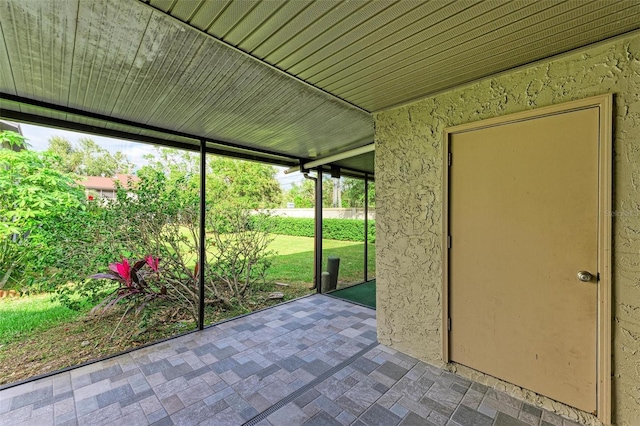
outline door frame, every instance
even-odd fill
[[[579,110],[595,107],[599,108],[598,219],[598,246],[597,253],[599,278],[597,282],[598,287],[597,294],[597,377],[596,392],[597,410],[596,414],[599,420],[606,424],[611,424],[611,317],[612,287],[611,283],[612,243],[612,129],[613,95],[606,94],[549,106],[446,128],[444,132],[443,149],[443,156],[442,241],[442,336],[443,361],[450,364],[449,351],[449,228],[449,144],[452,134],[465,132]]]

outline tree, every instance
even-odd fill
[[[64,137],[56,136],[52,136],[49,140],[49,146],[47,151],[58,159],[57,168],[64,172],[87,176],[101,176],[112,177],[119,173],[126,174],[131,173],[133,166],[126,155],[119,151],[113,154],[89,138],[81,138],[78,142],[78,147],[76,147]]]
[[[361,179],[351,178],[345,177],[347,178],[343,178],[342,189],[342,207],[351,207],[364,208],[365,182]],[[368,201],[370,207],[375,207],[375,182],[369,182]]]
[[[209,156],[207,164],[207,179],[206,183],[207,201],[217,206],[231,205],[244,208],[274,208],[280,204],[282,197],[281,187],[275,177],[276,171],[273,166],[259,163],[221,157]]]
[[[246,208],[273,208],[280,204],[282,197],[281,187],[275,177],[276,171],[273,166],[259,163],[208,155],[206,170],[206,200],[209,205],[216,206],[230,206]],[[163,148],[145,157],[149,164],[139,171],[138,176],[153,170],[162,173],[167,177],[167,188],[171,188],[176,182],[190,181],[190,189],[197,192],[199,188],[199,155],[194,153],[172,149]]]
[[[315,181],[308,179],[304,179],[301,184],[294,183],[284,197],[286,202],[293,202],[296,208],[312,208],[315,204]]]
[[[13,271],[17,269],[24,271],[31,267],[29,259],[41,259],[37,252],[43,223],[56,223],[70,211],[84,208],[84,193],[77,185],[72,175],[56,170],[52,167],[55,160],[50,154],[23,150],[17,152],[9,149],[0,149],[0,250],[4,253],[0,258],[0,287],[7,283]],[[24,145],[24,138],[15,132],[2,132],[0,138],[10,137]],[[19,264],[24,261],[24,265]]]

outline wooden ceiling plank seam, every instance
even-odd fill
[[[74,78],[77,74],[79,78],[85,75],[85,68],[88,62],[86,57],[89,53],[89,49],[81,50],[82,56],[81,60],[79,62],[79,72],[71,73],[69,83],[69,94],[66,106],[72,106],[81,105],[78,99],[82,85],[78,83],[74,84]],[[78,19],[76,27],[76,36],[74,42],[74,50],[72,60],[72,69],[74,69],[76,64],[76,59],[78,52],[78,41],[82,42],[83,38],[78,36],[78,32],[82,31],[81,20],[83,9],[79,3],[78,10]],[[93,16],[95,7],[102,3],[96,2],[90,2],[91,8],[90,16]],[[86,7],[87,3],[83,3],[82,6]],[[91,26],[88,33],[91,34]]]
[[[424,66],[416,67],[410,73],[406,68],[403,73],[392,79],[386,78],[382,85],[376,87],[376,91],[388,89],[392,89],[395,82],[412,78],[413,74],[424,73]],[[461,59],[452,63],[452,56],[446,57],[434,63],[430,63],[428,67],[433,67],[437,64],[445,64],[445,66],[456,69],[457,64],[468,68],[471,64],[465,55],[469,53],[469,49],[455,55]],[[506,46],[511,46],[515,45],[517,47],[507,50],[512,53],[514,49],[518,51],[527,51],[528,47],[532,42],[526,40],[530,40],[530,36],[524,36],[518,39],[511,39],[508,45],[500,45],[500,54],[504,51]],[[590,24],[593,20],[589,20],[580,15],[576,20],[569,22],[559,22],[557,26],[562,27],[576,23],[575,26],[561,32],[562,34],[573,29],[578,32],[576,28]],[[369,97],[374,95],[365,95],[361,97],[352,97],[355,99],[366,102]],[[476,49],[487,49],[487,44],[476,47]],[[610,15],[597,19],[604,20],[610,19]],[[615,13],[621,16],[627,12],[623,11]],[[586,20],[585,24],[579,24],[579,20]],[[548,36],[538,40],[544,40],[552,36]],[[631,4],[630,8],[637,7]],[[399,73],[399,70],[392,73]],[[522,45],[522,40],[526,41]],[[554,54],[560,53],[556,51]]]
[[[63,103],[64,105],[69,106],[73,76],[75,53],[77,43],[76,42],[78,34],[78,27],[80,11],[80,0],[76,0],[76,5],[75,22],[74,26],[72,47],[71,49],[69,65],[69,71],[68,75],[67,84],[66,98]],[[60,68],[60,74],[64,76],[64,68],[68,61],[61,61]],[[60,90],[63,91],[63,87],[61,84]],[[61,99],[65,96],[63,95]]]
[[[216,127],[221,128],[233,129],[233,123],[230,123],[234,116],[244,116],[249,121],[252,113],[262,102],[270,102],[271,98],[256,95],[271,91],[272,81],[266,82],[259,70],[251,70],[252,72],[244,78],[236,81],[241,81],[242,91],[239,93],[235,91],[230,91],[222,104],[213,106],[215,110],[219,111],[216,121]],[[247,102],[250,105],[246,107]]]
[[[189,22],[198,12],[206,2],[206,0],[178,0],[175,4],[171,11],[172,15],[185,22]]]
[[[130,42],[123,46],[119,43],[116,46],[114,54],[108,55],[107,52],[113,52],[109,47],[113,44],[113,37],[109,38],[108,48],[103,49],[101,69],[107,69],[106,78],[99,78],[97,82],[89,85],[94,92],[99,95],[99,99],[90,106],[95,110],[102,108],[112,109],[117,99],[117,93],[109,87],[120,86],[125,81],[137,54],[144,31],[144,30],[136,32],[140,36],[131,38]],[[119,8],[115,18],[120,23],[124,22],[120,17],[124,13],[121,13]],[[144,29],[146,30],[149,20],[147,17]],[[140,15],[144,16],[142,9]],[[125,10],[124,14],[128,15]]]
[[[350,76],[357,73],[366,72],[367,68],[372,65],[383,61],[387,64],[392,64],[396,61],[394,58],[403,54],[408,54],[420,44],[429,43],[432,39],[466,24],[471,21],[479,21],[487,14],[496,9],[507,9],[515,3],[511,0],[506,2],[471,2],[469,7],[459,9],[455,7],[453,13],[443,16],[443,8],[429,15],[431,23],[427,25],[417,26],[416,23],[408,25],[418,31],[402,40],[402,48],[399,48],[400,43],[390,44],[387,47],[372,54],[362,61],[357,63],[357,67],[349,67],[354,71],[347,74]],[[299,75],[303,78],[309,78],[310,70],[300,71]],[[326,64],[327,60],[322,60],[329,68],[332,62]]]
[[[174,4],[175,0],[151,0],[148,4],[153,7],[159,10],[161,10],[168,13],[171,11]]]
[[[431,26],[431,22],[438,20],[438,16],[446,14],[449,9],[457,10],[464,7],[465,1],[446,0],[436,4],[440,5],[426,15],[419,13],[415,13],[415,20],[406,24],[402,22],[407,16],[400,16],[377,29],[351,45],[342,49],[334,55],[335,64],[325,64],[323,60],[319,61],[305,71],[310,81],[315,81],[319,83],[325,78],[333,76],[337,71],[332,69],[345,64],[339,71],[358,63],[363,59],[373,55],[377,51],[400,44],[406,39],[414,35],[418,31],[410,29],[414,27],[421,29]],[[433,2],[425,2],[420,8],[431,9]]]
[[[272,104],[260,105],[260,110],[258,113],[252,112],[256,118],[256,125],[264,127],[261,137],[256,137],[255,142],[263,144],[267,144],[274,148],[279,146],[280,135],[295,122],[300,126],[301,122],[300,117],[308,114],[307,111],[315,111],[323,106],[319,103],[312,105],[305,103],[304,108],[300,108],[299,103],[295,101],[296,111],[298,114],[295,121],[289,115],[287,123],[278,123],[278,120],[273,120],[272,117],[283,117],[283,114],[275,114],[269,111]],[[240,139],[247,137],[254,129],[249,126],[245,126],[243,130],[236,133],[235,136]],[[286,96],[292,94],[283,92],[281,98],[277,99],[275,103],[279,101],[283,103],[290,99],[297,101],[298,96]],[[282,111],[282,107],[278,107],[275,111]]]
[[[2,19],[0,19],[0,38],[3,42],[3,46],[0,50],[0,75],[2,78],[2,90],[6,90],[13,94],[17,94],[15,79],[12,65],[11,64],[8,48],[4,33]]]
[[[355,81],[361,81],[378,70],[390,68],[392,72],[399,67],[398,63],[404,60],[408,61],[412,60],[417,61],[414,52],[423,50],[422,46],[436,46],[440,51],[439,44],[448,38],[447,34],[456,31],[456,27],[445,18],[404,40],[405,45],[403,49],[386,48],[362,61],[349,75],[348,79],[344,78],[344,73],[336,73],[333,77],[339,81],[338,85],[342,87]],[[508,10],[513,3],[490,3],[498,5],[490,10],[488,6],[480,11],[475,11],[473,7],[458,12],[454,15],[466,20],[461,25],[472,27],[476,26],[483,27],[483,18],[497,10]],[[516,3],[525,7],[527,3]],[[392,53],[385,56],[385,52]],[[333,89],[340,93],[340,89]]]
[[[502,40],[513,40],[513,34],[517,34],[517,40],[524,40],[534,36],[541,36],[544,32],[548,32],[550,24],[561,25],[566,24],[571,16],[577,14],[576,10],[592,10],[597,3],[601,9],[618,7],[607,2],[592,3],[573,3],[578,7],[565,10],[557,14],[549,12],[556,7],[540,11],[530,17],[534,19],[536,15],[544,15],[551,14],[551,16],[540,16],[541,23],[536,19],[535,23],[521,28],[513,28],[513,26],[530,20],[526,19],[515,22],[506,27],[500,28],[479,37],[474,37],[467,41],[454,47],[446,46],[446,42],[442,44],[442,49],[439,42],[437,49],[433,48],[422,51],[422,55],[428,55],[423,58],[407,59],[407,65],[401,59],[395,63],[395,69],[389,70],[372,71],[368,80],[361,76],[359,81],[372,82],[377,80],[370,78],[374,75],[378,75],[377,79],[385,82],[389,80],[389,76],[393,74],[400,75],[405,75],[411,70],[423,64],[421,67],[432,66],[436,63],[450,61],[453,56],[468,55],[469,51],[480,47],[486,51],[503,48]],[[327,90],[334,90],[346,97],[355,98],[359,88],[364,86],[356,82],[345,85],[339,91],[334,88]],[[581,13],[578,17],[585,16]],[[595,11],[590,14],[599,13]]]
[[[96,91],[91,83],[93,79],[94,72],[96,67],[96,63],[97,55],[93,54],[90,63],[89,72],[86,89],[84,92],[84,96],[82,101],[82,105],[93,105],[95,101],[88,102],[87,97],[91,94],[95,100],[95,95]],[[98,68],[97,82],[101,82],[101,75],[104,68],[104,61]],[[107,6],[102,10],[102,21],[103,21],[108,12],[109,3],[102,3]],[[99,46],[102,39],[105,35],[102,31],[97,31],[98,35],[97,43]],[[112,37],[107,37],[106,50],[110,51],[109,47],[111,46]],[[123,3],[117,3],[117,8]]]
[[[206,2],[191,19],[189,23],[204,32],[207,32],[220,16],[233,0],[206,0]]]
[[[182,48],[189,39],[188,33],[180,34],[178,27],[167,27],[162,29],[167,31],[162,40],[170,40],[166,45],[162,44],[163,50],[158,56],[157,54],[149,66],[149,70],[151,74],[151,78],[142,82],[143,91],[139,97],[130,106],[126,112],[129,116],[134,110],[144,112],[146,118],[137,117],[136,121],[141,121],[145,124],[150,124],[151,117],[147,112],[150,106],[154,105],[162,94],[158,95],[158,90],[164,90],[170,79],[169,73],[178,71],[172,68],[170,64],[179,63],[187,57],[188,51],[184,51]]]
[[[556,0],[544,0],[529,3],[525,3],[523,8],[516,10],[509,15],[505,16],[504,15],[493,21],[467,29],[464,33],[456,35],[452,38],[445,38],[444,33],[426,41],[416,45],[413,50],[420,51],[420,55],[428,55],[432,50],[437,49],[437,51],[447,51],[452,48],[451,44],[457,39],[463,40],[466,42],[477,38],[484,34],[498,32],[507,23],[511,24],[511,16],[518,20],[517,16],[525,14],[528,10],[537,11],[547,10],[557,7],[562,7],[564,3],[560,3]],[[318,85],[325,87],[329,90],[334,90],[338,91],[345,90],[344,86],[348,85],[352,81],[347,81],[347,77],[351,77],[352,74],[346,74],[344,68],[327,76],[326,72],[318,73],[314,78]],[[352,71],[354,73],[366,68],[370,68],[366,64],[375,65],[378,59],[373,55],[366,57],[367,61],[357,65]],[[392,42],[386,38],[382,40],[386,44]],[[413,37],[415,33],[408,37],[409,38]],[[462,40],[457,44],[463,44]],[[440,35],[442,39],[437,39]],[[507,21],[505,24],[501,21]]]
[[[205,97],[205,102],[200,109],[202,115],[210,115],[210,109],[206,107],[212,106],[214,110],[230,114],[234,106],[252,90],[256,90],[258,86],[251,84],[257,79],[261,77],[261,70],[256,67],[249,66],[244,69],[240,68],[240,73],[231,73],[226,70],[220,70],[219,74],[226,76],[226,83],[221,87],[219,92],[215,94],[215,99],[214,97],[207,99]],[[215,119],[220,123],[224,120],[219,114]],[[250,63],[248,60],[241,63]]]
[[[248,10],[252,10],[257,2],[248,2],[232,1],[219,16],[213,25],[208,28],[207,33],[208,33],[218,39],[223,40],[225,35],[244,17]]]
[[[264,59],[274,65],[283,68],[287,68],[281,66],[280,62],[288,58],[307,46],[317,38],[327,35],[333,36],[332,41],[340,37],[341,34],[334,34],[333,29],[350,16],[356,14],[368,4],[363,2],[341,2],[322,16],[308,26],[296,37],[291,39],[279,46]]]
[[[543,30],[548,27],[551,23],[558,22],[557,26],[567,22],[562,18],[557,16],[548,19],[544,19],[544,22],[521,28],[516,28],[500,36],[502,28],[499,28],[486,34],[485,36],[475,37],[455,47],[450,47],[445,50],[440,48],[424,50],[424,54],[429,56],[414,59],[410,57],[406,59],[407,63],[403,63],[403,60],[396,62],[396,68],[387,72],[383,71],[374,71],[370,76],[378,74],[378,76],[366,81],[375,82],[376,80],[389,81],[390,76],[394,74],[398,76],[393,79],[398,80],[401,76],[418,67],[422,69],[427,65],[432,66],[435,64],[443,62],[450,62],[454,56],[467,55],[471,50],[480,49],[487,51],[494,49],[502,49],[503,45],[502,40],[507,40],[511,43],[517,40],[529,39],[533,34],[540,36]],[[348,96],[362,86],[357,84],[340,93]],[[521,20],[513,23],[503,28],[508,28],[525,21]],[[563,11],[562,14],[575,12],[576,8]],[[547,12],[549,9],[539,12],[536,15]],[[517,39],[512,38],[512,34],[517,34]],[[579,5],[578,9],[584,7]],[[489,37],[489,41],[484,39]]]
[[[307,7],[300,10],[296,15],[291,17],[285,22],[281,23],[277,31],[255,48],[248,53],[262,59],[264,59],[285,42],[296,37],[311,23],[315,21],[320,17],[327,13],[330,9],[334,8],[336,3],[319,1],[308,2]]]
[[[233,24],[229,26],[229,27],[220,38],[225,41],[232,45],[237,46],[237,44],[229,41],[229,35],[237,28],[262,2],[253,2],[251,7],[242,13],[240,17],[237,18]]]
[[[340,102],[348,108],[354,109],[366,114],[370,114],[368,112],[357,106],[352,104],[345,100],[338,97],[331,93],[325,91],[318,87],[308,83],[296,76],[263,61],[259,58],[225,42],[214,37],[212,39],[219,43],[221,43],[234,52],[239,53],[246,57],[271,69],[281,75],[287,76],[289,78],[300,83],[313,90],[319,92]],[[170,15],[162,12],[157,12],[171,19],[176,23],[192,29],[199,33],[200,31]],[[138,2],[140,4],[144,5],[144,3]]]
[[[283,15],[286,16],[292,15],[291,19],[300,14],[308,6],[308,2],[296,1],[281,1],[281,7],[277,10],[269,17],[257,28],[250,34],[248,34],[242,42],[237,47],[260,59],[260,56],[254,52],[260,46],[274,35],[280,28],[279,24],[281,20],[279,17]]]
[[[121,63],[121,70],[124,70],[125,66],[129,67],[124,77],[119,84],[119,88],[115,92],[112,97],[113,100],[109,110],[108,115],[114,115],[120,98],[121,98],[126,83],[130,78],[136,61],[139,57],[141,48],[144,41],[144,36],[147,32],[153,15],[149,9],[148,16],[144,25],[144,29],[141,31],[141,35],[138,42],[133,44],[137,47],[135,47],[135,52],[130,64],[123,60]],[[145,13],[141,10],[141,16]]]
[[[153,59],[149,64],[145,66],[146,70],[144,78],[140,79],[135,79],[130,83],[133,87],[136,80],[137,82],[135,93],[132,97],[129,93],[125,98],[127,105],[122,109],[116,110],[116,114],[123,116],[134,117],[138,122],[138,115],[144,111],[144,108],[151,98],[149,91],[154,92],[160,86],[159,82],[158,75],[163,69],[166,75],[165,62],[169,56],[167,53],[179,40],[184,41],[180,34],[175,34],[180,32],[180,28],[175,25],[164,26],[157,23],[165,20],[163,14],[154,10],[151,14],[152,16],[151,21],[145,32],[142,45],[138,55],[144,55],[148,53],[153,54]],[[157,29],[158,37],[154,37]],[[178,58],[174,57],[170,59],[174,61]],[[146,62],[149,62],[149,55]]]
[[[18,96],[0,93],[0,99],[17,104],[19,108],[21,105],[30,108],[36,108],[39,110],[49,110],[56,114],[61,114],[75,116],[86,117],[112,123],[117,123],[123,125],[131,126],[136,128],[141,127],[146,130],[159,132],[163,134],[167,134],[189,138],[199,141],[203,139],[234,149],[248,149],[261,154],[276,155],[290,158],[294,160],[309,160],[289,153],[276,153],[265,150],[259,147],[251,148],[228,141],[218,140],[211,138],[206,138],[200,135],[196,136],[179,132],[173,129],[163,128],[145,125],[126,119],[115,117],[106,116],[102,114],[72,108],[54,104],[44,101],[34,100]]]
[[[228,36],[229,42],[238,47],[242,44],[263,26],[286,5],[286,1],[271,1],[273,2],[261,1],[258,5],[251,13],[251,16],[246,17],[243,23],[243,27],[237,26]],[[245,26],[250,30],[246,31]]]
[[[198,103],[196,108],[192,108],[193,114],[188,118],[184,119],[178,129],[192,128],[193,122],[199,118],[203,112],[203,107],[209,103],[216,105],[226,89],[225,88],[230,84],[229,81],[240,67],[246,62],[246,58],[226,52],[225,55],[226,58],[222,67],[230,72],[225,73],[222,78],[217,78],[212,73],[210,81],[206,89],[201,92],[197,98]]]
[[[626,32],[637,30],[640,26],[640,13],[636,13],[614,23],[608,23],[603,26],[611,28],[610,32],[602,37],[601,28],[593,28],[585,33],[575,34],[568,38],[564,37],[551,46],[561,45],[562,50],[549,55],[549,44],[544,41],[537,41],[541,46],[536,48],[533,52],[540,52],[540,56],[532,56],[530,61],[524,65],[521,61],[518,65],[511,64],[512,58],[510,51],[499,55],[508,57],[504,60],[497,63],[501,66],[497,70],[493,61],[481,69],[481,73],[473,73],[478,70],[478,61],[474,63],[470,71],[465,72],[462,76],[451,77],[437,81],[429,90],[430,94],[480,81],[516,67],[523,68],[539,62],[548,58],[570,52],[583,46],[600,42],[620,34],[620,27]],[[395,105],[406,102],[402,98],[417,100],[426,96],[421,91],[405,91],[403,95],[395,96],[385,103],[381,108],[391,108]],[[584,44],[585,36],[592,33],[599,37]],[[570,47],[566,47],[568,40],[577,39]],[[391,103],[395,100],[396,104]],[[486,62],[486,59],[480,62]]]
[[[305,118],[321,108],[323,105],[319,103],[312,105],[305,103],[305,109],[300,108],[298,103],[299,95],[296,89],[283,94],[277,107],[269,113],[266,114],[263,118],[270,120],[271,117],[286,117],[287,119],[282,122],[271,127],[272,132],[280,136],[292,126],[292,123],[299,123],[303,122]],[[267,142],[262,138],[260,142]],[[239,137],[245,136],[244,134],[240,134]]]
[[[198,125],[197,122],[201,121],[202,116],[212,116],[210,106],[213,105],[216,111],[224,110],[231,97],[230,94],[234,92],[235,87],[242,85],[242,81],[253,75],[257,72],[253,67],[244,66],[251,61],[247,57],[230,54],[231,52],[226,53],[235,60],[231,64],[231,68],[220,69],[212,76],[215,82],[215,90],[211,90],[202,98],[201,102],[195,110],[192,116],[185,120],[180,127],[182,129],[189,128],[193,128]],[[220,119],[217,116],[210,118]],[[217,77],[222,75],[222,79]]]
[[[318,37],[312,43],[314,51],[301,58],[292,58],[286,61],[282,61],[282,67],[285,68],[295,75],[305,75],[305,70],[314,65],[320,58],[330,61],[333,56],[343,48],[347,48],[365,37],[370,33],[386,23],[389,19],[393,20],[405,15],[420,7],[421,3],[403,0],[395,2],[388,6],[384,7],[386,3],[378,2],[369,3],[377,8],[371,9],[371,14],[367,16],[356,16],[362,21],[358,22],[355,15],[351,16],[338,24],[344,32],[333,40],[325,41]],[[297,62],[292,63],[293,59]]]
[[[199,37],[175,37],[171,44],[179,43],[178,50],[182,56],[174,55],[167,55],[163,61],[163,65],[168,57],[171,57],[169,64],[158,69],[164,69],[163,76],[161,81],[165,82],[162,88],[158,84],[153,88],[151,93],[148,98],[151,102],[150,106],[148,101],[145,104],[145,111],[150,120],[155,119],[155,113],[161,105],[168,102],[167,97],[172,93],[186,71],[189,70],[191,65],[196,58],[196,54],[201,48],[203,44],[203,40]],[[175,64],[179,64],[179,66],[172,66]],[[158,93],[159,89],[162,92]],[[163,123],[159,120],[158,123]],[[195,50],[193,54],[190,53]]]
[[[178,82],[175,89],[176,95],[171,102],[167,101],[159,105],[159,109],[154,113],[159,121],[166,122],[174,113],[174,105],[181,105],[185,110],[195,109],[194,105],[199,101],[198,93],[204,92],[205,86],[211,83],[211,69],[216,68],[211,65],[217,63],[217,54],[220,47],[218,44],[205,42],[201,45],[200,50],[193,56],[204,58],[196,63],[192,61],[190,65],[191,71],[187,70],[181,79],[186,75],[190,75],[194,78],[189,82]],[[213,49],[213,51],[206,51],[209,49]]]

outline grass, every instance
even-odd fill
[[[68,322],[82,313],[70,309],[53,300],[51,294],[43,294],[17,299],[0,299],[0,344],[4,344],[39,330],[48,329],[55,325],[65,322]]]
[[[110,315],[96,316],[86,315],[87,310],[75,311],[67,308],[52,299],[52,295],[44,294],[0,301],[0,365],[4,366],[0,371],[0,384],[13,382],[44,373],[75,365],[169,337],[194,328],[193,319],[179,316],[171,307],[143,311],[144,315],[122,317],[122,310],[115,309]],[[205,323],[210,324],[273,305],[311,293],[310,287],[313,280],[313,238],[276,235],[269,249],[278,253],[270,258],[272,265],[266,276],[267,283],[257,286],[248,297],[244,306],[228,310],[207,306],[205,313]],[[326,258],[330,255],[341,257],[339,283],[340,287],[363,280],[363,243],[329,240],[323,240],[323,268],[326,269]],[[369,244],[369,269],[374,269],[375,245]],[[268,299],[269,293],[277,291],[284,293],[284,299]],[[275,282],[289,285],[280,286]]]
[[[313,284],[313,257],[314,239],[307,237],[276,235],[269,248],[278,254],[271,258],[272,264],[267,274],[267,279],[292,284]],[[327,257],[331,255],[340,257],[339,284],[345,285],[363,281],[364,243],[330,240],[324,239],[323,244],[323,270],[326,270]],[[369,258],[368,263],[369,271],[375,270],[375,245],[369,243]]]

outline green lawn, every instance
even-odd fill
[[[269,248],[278,254],[271,258],[272,264],[267,274],[267,280],[288,283],[313,283],[313,238],[281,235],[276,235]],[[326,270],[326,258],[331,255],[340,257],[339,283],[346,284],[363,282],[364,243],[356,242],[329,240],[323,240],[323,270]],[[369,271],[375,271],[375,245],[369,243]]]
[[[72,310],[62,305],[56,301],[52,301],[53,294],[43,294],[16,299],[10,298],[4,299],[0,299],[0,344],[7,343],[22,335],[28,334],[38,330],[49,328],[60,323],[71,320],[82,313]]]

